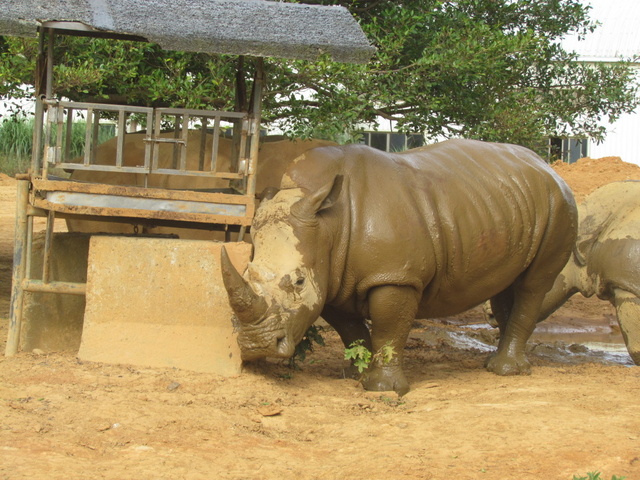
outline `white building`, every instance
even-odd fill
[[[584,0],[583,3],[591,6],[590,17],[602,24],[592,33],[587,35],[585,39],[580,41],[574,36],[566,38],[562,43],[565,50],[577,52],[579,61],[591,63],[615,63],[621,58],[629,60],[640,56],[640,32],[637,25],[640,20],[640,0]],[[586,154],[593,159],[608,156],[617,156],[630,163],[640,164],[640,108],[633,113],[623,115],[616,123],[606,125],[607,133],[604,142],[597,144],[591,139],[587,139]],[[636,67],[640,79],[640,59],[637,59]],[[565,146],[572,143],[573,150],[579,146],[574,142],[565,142]],[[578,152],[571,152],[574,160]]]

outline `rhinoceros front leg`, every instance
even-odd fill
[[[371,351],[372,345],[370,333],[362,316],[339,311],[330,305],[325,305],[321,315],[329,325],[333,327],[339,335],[346,348],[350,347],[356,341],[362,340],[365,347]],[[360,378],[360,373],[352,361],[350,366],[343,371],[344,378]]]
[[[372,327],[371,336],[373,353],[379,352],[386,346],[393,347],[395,353],[391,361],[386,362],[376,357],[363,376],[362,382],[365,389],[376,391],[388,391],[395,390],[399,395],[403,395],[409,391],[409,385],[402,368],[405,344],[417,311],[418,303],[417,293],[414,288],[401,286],[381,286],[370,291],[368,297],[369,314]]]
[[[515,289],[511,287],[495,297],[491,301],[493,312],[500,329],[500,337],[497,352],[488,358],[485,366],[488,370],[500,375],[530,374],[531,370],[530,364],[526,357],[525,351],[526,343],[533,332],[539,316],[540,307],[543,299],[543,295],[529,291]]]
[[[363,340],[366,347],[371,350],[371,338],[369,330],[365,323],[365,319],[359,315],[349,314],[338,310],[334,307],[326,304],[321,314],[325,321],[335,329],[346,347],[348,347],[354,342],[358,340]]]
[[[615,288],[612,303],[616,309],[617,317],[626,346],[631,357],[635,364],[640,366],[640,299],[635,295],[627,291]]]

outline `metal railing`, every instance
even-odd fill
[[[251,165],[249,153],[249,137],[256,134],[250,116],[246,113],[169,108],[156,108],[62,101],[58,100],[41,100],[44,110],[43,143],[41,157],[35,156],[32,167],[36,175],[46,178],[51,168],[59,168],[68,171],[83,170],[130,173],[149,175],[154,174],[217,178],[231,180],[242,180],[244,185],[255,170]],[[144,153],[133,163],[125,155],[125,151],[128,127],[133,123],[146,125],[140,134],[144,135]],[[115,154],[106,161],[104,156],[98,157],[100,127],[106,123],[115,126]],[[85,121],[84,147],[82,155],[73,157],[71,147],[73,122],[82,116]],[[221,136],[227,128],[235,128],[238,133],[232,152],[220,163],[219,148]],[[193,131],[200,131],[198,145],[189,145]]]

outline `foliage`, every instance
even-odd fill
[[[30,157],[32,147],[33,121],[15,117],[0,123],[0,153],[7,156],[20,157]]]
[[[607,115],[613,121],[623,112],[632,110],[637,103],[636,88],[632,86],[632,74],[628,64],[591,66],[575,62],[576,56],[561,49],[557,42],[567,33],[588,34],[594,27],[587,17],[587,9],[576,0],[545,2],[537,0],[512,1],[506,0],[409,0],[401,2],[346,0],[341,2],[358,15],[365,31],[378,49],[377,57],[359,73],[352,68],[340,83],[346,88],[337,88],[324,95],[322,109],[335,112],[356,103],[366,110],[358,116],[371,120],[377,115],[397,122],[399,128],[407,132],[425,131],[430,137],[459,135],[465,137],[518,143],[537,148],[537,142],[547,136],[573,134],[601,138],[604,132],[601,123]],[[294,116],[310,118],[305,109],[292,109]],[[332,73],[344,66],[326,65]]]
[[[0,122],[0,172],[10,175],[26,172],[30,164],[32,151],[33,133],[33,119],[28,119],[22,116],[14,116]],[[84,149],[85,141],[86,122],[79,121],[72,124],[71,146],[70,152],[73,157],[81,155]],[[106,125],[101,127],[98,137],[98,143],[102,143],[112,137],[114,132]],[[67,135],[63,134],[63,140]]]
[[[298,362],[302,363],[306,360],[307,354],[312,352],[313,350],[314,343],[324,347],[325,343],[322,334],[325,329],[321,326],[312,325],[306,332],[302,340],[296,347],[293,355],[289,360],[289,367],[293,369],[298,369]]]
[[[563,51],[558,42],[568,33],[589,34],[595,26],[580,0],[404,0],[309,0],[305,3],[342,4],[352,11],[378,52],[367,65],[338,64],[325,59],[315,62],[266,59],[267,80],[263,110],[266,123],[279,121],[290,136],[314,136],[345,140],[356,135],[363,122],[374,122],[378,117],[395,122],[403,132],[425,132],[430,138],[456,136],[517,143],[535,148],[544,137],[570,134],[603,138],[604,124],[635,108],[638,102],[629,63],[592,66],[576,62],[575,54]],[[55,93],[77,100],[107,99],[121,103],[227,109],[233,109],[236,61],[234,57],[163,51],[153,44],[66,37],[56,45]],[[33,84],[36,44],[34,39],[0,37],[0,97],[25,96],[22,84]],[[250,61],[242,71],[245,79],[251,76]]]
[[[363,340],[358,340],[350,344],[349,348],[345,348],[345,352],[344,357],[347,360],[352,360],[354,366],[358,369],[359,373],[362,373],[368,367],[370,363],[372,358],[372,354],[370,350],[366,348],[363,344]]]
[[[602,480],[600,476],[600,472],[589,472],[588,471],[587,476],[578,476],[574,475],[572,480]],[[614,475],[613,475],[611,479],[612,480],[623,480],[627,477],[621,477]]]
[[[357,340],[350,344],[349,348],[345,348],[344,359],[352,361],[353,365],[357,368],[359,373],[363,373],[373,361],[378,361],[384,364],[390,363],[396,354],[394,347],[389,344],[384,345],[381,349],[374,354],[367,348],[363,345],[364,341],[362,340]]]
[[[228,109],[233,107],[234,78],[236,59],[228,56],[213,56],[197,53],[165,51],[155,44],[68,36],[59,36],[55,45],[54,83],[53,87],[55,94],[77,101],[104,101],[147,106],[179,106],[187,108],[207,108]],[[22,88],[23,84],[33,85],[35,76],[35,61],[37,53],[37,40],[29,38],[4,37],[4,41],[0,41],[0,75],[5,80],[0,89],[0,97],[21,97],[26,94]]]

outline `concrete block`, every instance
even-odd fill
[[[83,360],[156,367],[174,367],[229,376],[238,375],[241,370],[241,356],[232,324],[232,312],[222,280],[219,261],[222,243],[208,241],[125,237],[96,237],[91,238],[88,263],[86,305],[82,338],[78,356]],[[226,243],[226,247],[233,264],[242,272],[250,258],[252,245],[245,243]]]

